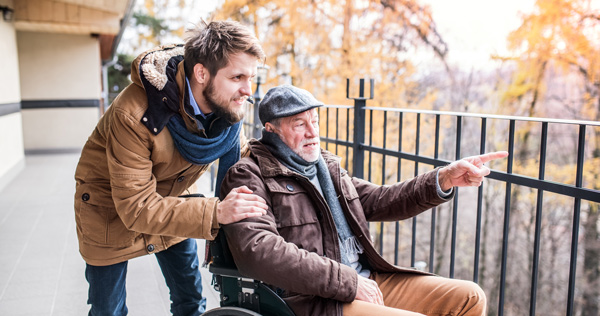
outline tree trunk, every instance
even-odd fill
[[[342,66],[340,70],[342,72],[344,72],[343,77],[349,78],[351,74],[350,71],[352,70],[351,61],[351,34],[350,23],[353,16],[353,0],[346,0],[344,14],[343,24],[342,45]]]

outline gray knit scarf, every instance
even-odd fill
[[[324,160],[320,154],[316,161],[312,162],[308,162],[291,150],[280,138],[276,133],[267,132],[264,128],[260,141],[280,162],[290,169],[306,177],[314,184],[324,197],[331,212],[337,230],[340,248],[342,263],[349,266],[359,254],[363,253],[363,248],[351,231],[344,214],[332,181],[331,176]]]

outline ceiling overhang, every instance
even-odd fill
[[[120,23],[129,8],[129,1],[117,0],[19,0],[15,2],[15,17],[14,24],[16,29],[22,31],[30,31],[60,33],[75,34],[118,34],[121,27]]]
[[[125,17],[131,14],[132,7],[135,0],[16,0],[14,4],[14,25],[16,30],[21,31],[42,32],[99,36],[103,61],[111,59],[121,34],[125,26],[121,24]]]

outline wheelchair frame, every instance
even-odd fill
[[[247,278],[240,274],[234,262],[230,252],[223,232],[221,229],[215,240],[210,242],[209,246],[211,261],[209,265],[209,272],[213,273],[213,286],[216,291],[220,292],[220,308],[216,308],[206,312],[203,316],[229,315],[234,316],[296,316],[293,312],[282,298],[263,282],[249,278]]]

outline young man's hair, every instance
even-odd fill
[[[190,77],[193,72],[194,66],[198,63],[202,64],[209,72],[211,76],[215,76],[218,70],[227,66],[231,55],[239,53],[246,53],[264,62],[265,58],[265,54],[257,38],[251,33],[249,29],[238,22],[232,21],[214,21],[207,24],[202,20],[202,26],[194,29],[188,30],[188,36],[184,48],[184,65],[186,76]]]

